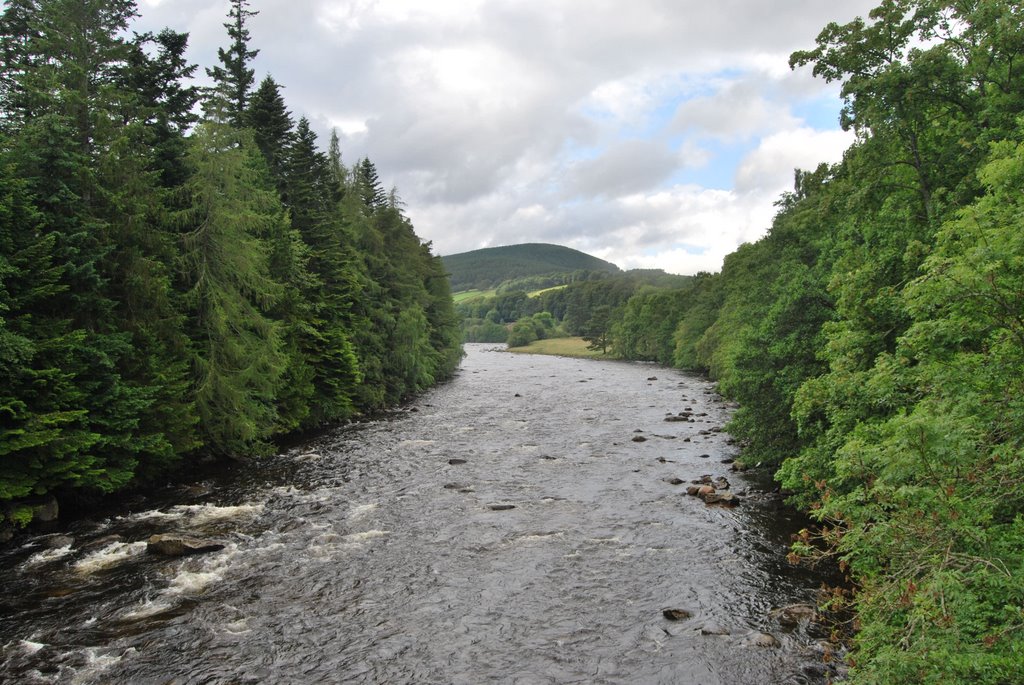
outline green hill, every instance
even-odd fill
[[[619,273],[620,269],[616,265],[567,247],[550,244],[529,243],[525,244],[481,249],[442,257],[445,268],[451,275],[451,287],[453,292],[474,289],[484,290],[494,288],[507,281],[559,274],[567,274],[580,271],[593,272]]]

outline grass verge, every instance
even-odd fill
[[[468,300],[480,298],[492,297],[496,294],[496,290],[470,290],[453,293],[452,295],[453,303],[458,304]]]

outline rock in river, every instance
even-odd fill
[[[716,492],[712,492],[702,496],[702,499],[708,504],[718,504],[731,507],[738,506],[740,502],[740,498],[732,492],[726,491],[720,491]],[[710,486],[701,486],[705,488]]]
[[[804,622],[814,622],[817,616],[817,611],[815,607],[809,604],[793,604],[776,609],[770,613],[783,627],[795,627]]]
[[[693,614],[689,611],[684,609],[672,608],[666,608],[661,612],[666,619],[674,621],[679,621],[689,619]]]
[[[147,553],[176,557],[223,550],[225,545],[221,543],[184,536],[169,534],[158,534],[150,537],[147,543]]]
[[[770,634],[764,633],[754,633],[750,639],[750,644],[757,647],[768,648],[777,648],[781,646],[781,644],[777,638]]]

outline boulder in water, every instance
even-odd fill
[[[716,504],[731,507],[739,506],[740,498],[734,493],[727,491],[720,491],[711,493],[702,497],[707,504]]]
[[[667,608],[662,610],[662,613],[665,618],[672,621],[682,621],[691,618],[692,612],[684,609],[672,608]]]
[[[168,534],[158,534],[150,537],[147,543],[147,553],[173,557],[185,556],[222,550],[226,546],[221,543],[178,535]]]

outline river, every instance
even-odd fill
[[[819,627],[779,622],[777,608],[813,600],[822,578],[783,559],[797,518],[766,493],[763,475],[730,473],[727,463],[737,452],[721,429],[730,411],[705,379],[650,365],[508,354],[490,345],[470,345],[458,377],[387,417],[337,429],[273,457],[138,501],[127,501],[114,512],[72,522],[62,532],[24,538],[0,555],[2,681],[26,683],[603,683],[824,683]],[[147,537],[168,531],[221,540],[224,550],[175,560],[145,553]],[[685,494],[686,483],[704,474],[728,477],[733,491],[751,492],[737,509],[712,506]],[[681,608],[692,616],[672,621],[662,611]],[[664,419],[689,411],[693,422]],[[765,632],[774,636],[773,646],[758,646]]]

